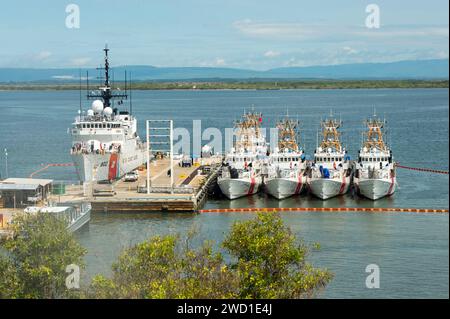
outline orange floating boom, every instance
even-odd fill
[[[298,212],[314,212],[318,211],[323,212],[402,212],[425,213],[449,213],[449,209],[435,209],[413,208],[378,208],[356,207],[288,207],[284,208],[240,208],[218,209],[205,209],[197,211],[200,213],[219,213],[242,212],[283,212],[287,211]]]
[[[33,176],[49,168],[49,167],[53,167],[70,166],[74,166],[74,164],[72,163],[50,163],[52,164],[48,164],[41,168],[35,171],[29,175],[29,178],[33,178]]]
[[[449,173],[448,171],[440,170],[431,169],[421,168],[410,167],[396,164],[396,167],[406,169],[418,171],[429,172],[431,173],[446,174],[448,175]]]

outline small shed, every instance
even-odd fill
[[[47,199],[48,195],[51,193],[53,180],[47,179],[19,178],[10,178],[0,181],[0,201],[5,208],[18,208],[33,205]]]

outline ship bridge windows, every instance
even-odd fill
[[[106,129],[117,128],[121,128],[121,124],[117,123],[81,123],[83,124],[78,124],[75,126],[74,127],[78,128],[97,129]]]

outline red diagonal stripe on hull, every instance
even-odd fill
[[[255,185],[255,180],[252,176],[251,181],[251,182],[248,193],[249,195],[253,194],[254,189]]]
[[[108,180],[114,180],[117,176],[118,160],[118,156],[116,153],[112,153],[110,157],[109,164],[108,176]]]
[[[395,177],[391,176],[391,184],[388,191],[388,195],[391,195],[394,185],[394,178]]]
[[[342,194],[344,191],[346,185],[345,178],[345,174],[343,177],[343,181],[340,188],[339,194]]]
[[[298,182],[296,187],[295,194],[299,194],[300,190],[301,192],[302,184],[302,176],[300,173],[298,177]]]

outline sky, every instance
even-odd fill
[[[376,62],[390,62],[403,60],[448,59],[449,51],[448,0],[367,0],[326,0],[322,1],[282,0],[106,0],[13,0],[0,0],[0,67],[32,67],[39,68],[94,67],[102,62],[102,49],[107,42],[111,50],[111,64],[116,65],[150,65],[162,67],[224,67],[263,70],[280,67]],[[369,14],[365,8],[370,4],[376,4],[379,9],[379,28],[367,28],[366,21]],[[79,7],[79,28],[67,28],[66,21],[73,11],[66,13],[66,7],[73,3]]]

